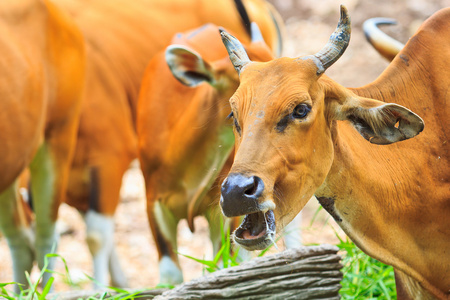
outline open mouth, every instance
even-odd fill
[[[274,213],[271,209],[266,212],[262,212],[262,211],[246,215],[243,220],[240,226],[235,230],[234,234],[234,238],[237,243],[241,245],[247,250],[262,250],[266,248],[271,244],[274,243],[274,239],[276,230]]]

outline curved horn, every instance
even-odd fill
[[[404,44],[386,34],[378,28],[378,25],[393,25],[397,24],[396,20],[392,19],[384,18],[372,18],[367,20],[363,24],[363,29],[367,40],[376,50],[378,52],[389,61],[392,61],[397,54],[404,48]]]
[[[347,9],[344,5],[340,5],[340,20],[336,29],[323,49],[314,55],[320,62],[320,65],[318,65],[319,70],[317,71],[318,75],[322,73],[340,58],[345,51],[349,43],[351,32],[351,24]]]
[[[224,29],[220,28],[219,31],[221,35],[222,40],[226,48],[229,55],[231,61],[234,67],[239,74],[246,65],[251,62],[242,44],[233,36],[225,31]]]

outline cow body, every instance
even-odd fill
[[[56,0],[57,4],[71,15],[83,33],[86,42],[87,54],[87,74],[86,93],[81,115],[77,146],[69,180],[67,203],[82,211],[87,224],[87,239],[90,250],[94,257],[94,275],[100,286],[109,284],[108,268],[110,270],[112,284],[118,286],[126,286],[126,280],[119,266],[112,241],[113,231],[113,215],[119,202],[119,193],[123,175],[132,160],[137,158],[137,140],[135,128],[136,108],[139,88],[146,65],[155,54],[168,44],[175,33],[196,27],[208,22],[213,22],[231,29],[245,41],[249,39],[233,1],[225,0],[212,2],[203,0],[193,1],[172,0],[168,1],[149,0],[131,1],[122,0],[106,1],[100,0],[90,1]],[[274,49],[278,47],[279,37],[276,25],[271,15],[277,13],[262,0],[244,1],[244,5],[249,8],[249,18],[261,24],[263,35]]]
[[[2,54],[0,61],[4,74],[0,87],[2,95],[0,103],[0,139],[2,143],[0,166],[2,173],[0,181],[1,227],[11,249],[14,271],[14,281],[26,284],[25,270],[30,272],[35,255],[41,268],[44,264],[44,257],[56,244],[54,233],[54,226],[58,207],[63,198],[74,147],[84,81],[84,46],[80,32],[68,17],[47,1],[26,0],[0,4],[0,31],[2,36],[0,44]],[[17,196],[16,179],[26,167],[30,167],[33,197],[35,201],[36,217],[36,241],[31,240],[28,230],[20,225],[22,217],[16,215]],[[44,278],[49,278],[47,273]]]
[[[226,50],[222,44],[217,26],[209,24],[191,32],[177,35],[166,52],[159,53],[150,63],[146,70],[139,100],[138,109],[139,156],[146,185],[149,221],[159,254],[160,268],[160,281],[166,283],[178,283],[182,281],[182,275],[177,256],[177,244],[176,239],[178,222],[182,219],[187,219],[191,230],[194,231],[193,218],[203,214],[209,222],[210,234],[215,254],[220,248],[220,210],[218,206],[219,184],[229,170],[234,140],[231,123],[227,116],[231,113],[227,101],[238,86],[238,78],[228,58]],[[269,60],[274,56],[262,41],[252,44],[252,54],[256,60]],[[177,79],[172,75],[166,59]]]
[[[361,249],[381,261],[394,266],[404,292],[412,299],[448,299],[450,288],[450,218],[450,184],[449,123],[449,85],[450,71],[446,66],[450,61],[450,9],[443,9],[426,21],[377,80],[366,86],[355,89],[344,88],[322,73],[341,55],[346,46],[342,41],[349,39],[349,20],[344,12],[339,27],[334,34],[325,48],[315,55],[294,59],[284,58],[264,64],[238,60],[235,65],[243,65],[240,75],[241,83],[236,93],[230,100],[235,120],[236,156],[232,169],[222,188],[222,209],[226,216],[246,215],[254,224],[245,221],[236,232],[236,241],[254,250],[266,246],[264,239],[277,228],[284,226],[305,204],[313,193],[322,205]],[[258,223],[266,224],[268,229],[255,228]],[[236,200],[248,205],[235,207]],[[262,214],[266,222],[257,221]]]

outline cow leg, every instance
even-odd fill
[[[46,255],[56,250],[57,240],[57,236],[55,230],[55,225],[60,204],[64,200],[68,179],[70,167],[75,146],[76,134],[78,127],[78,107],[72,107],[72,114],[65,118],[63,122],[48,125],[50,129],[45,133],[46,139],[44,143],[40,146],[30,166],[31,182],[31,194],[34,200],[34,204],[36,227],[36,239],[35,244],[36,252],[36,256],[39,268],[43,269],[46,259]],[[44,273],[42,282],[44,286],[52,275],[49,271]],[[48,261],[47,269],[52,270],[54,265],[54,258],[50,258]]]
[[[302,243],[301,230],[302,212],[300,212],[284,229],[284,233],[283,237],[285,246],[287,249],[299,247],[303,245]]]
[[[224,218],[220,211],[219,207],[216,205],[205,212],[204,215],[208,222],[209,226],[209,231],[210,239],[212,244],[213,252],[213,256],[214,258],[222,247],[222,231],[224,231],[223,234],[227,234],[226,231],[231,225],[230,218]],[[230,233],[232,232],[234,228],[231,228]],[[232,248],[230,254],[232,254]],[[220,263],[223,264],[223,261]]]
[[[111,281],[114,286],[123,287],[127,286],[127,282],[118,260],[114,245],[114,221],[112,217],[106,216],[91,210],[89,210],[84,217],[87,228],[86,240],[90,251],[93,257],[95,285],[96,288],[102,288],[109,285],[109,272],[111,269]]]
[[[148,217],[152,233],[158,250],[159,258],[159,264],[160,284],[166,284],[175,285],[183,282],[183,276],[176,251],[177,251],[177,226],[179,221],[169,209],[162,203],[158,201],[154,202],[150,201],[147,207]]]
[[[0,195],[0,228],[6,239],[11,252],[13,267],[13,281],[22,284],[27,285],[27,280],[25,275],[25,271],[30,272],[32,268],[34,259],[33,236],[31,229],[22,222],[23,219],[20,215],[17,199],[18,199],[16,184],[13,184]],[[20,291],[19,286],[14,287],[16,294]]]
[[[226,232],[223,233],[226,234],[227,228],[231,226],[230,219],[226,218],[225,220],[221,213],[218,205],[216,205],[210,209],[206,211],[204,215],[207,220],[209,224],[209,229],[210,239],[212,243],[214,256],[217,254],[222,246],[222,230]],[[223,224],[223,227],[220,225]]]
[[[119,157],[113,157],[109,159],[106,155],[105,160],[96,167],[91,168],[90,176],[89,209],[85,216],[85,220],[87,228],[86,240],[93,259],[95,284],[95,288],[99,288],[107,286],[110,284],[116,287],[124,287],[128,286],[126,277],[121,267],[115,248],[114,236],[115,228],[113,217],[119,202],[122,179],[124,173],[128,167],[131,159],[124,159],[130,156],[125,154]]]
[[[36,256],[39,268],[43,269],[47,254],[55,252],[57,244],[57,235],[55,230],[55,226],[57,215],[57,211],[59,207],[62,196],[63,188],[67,179],[67,173],[68,163],[63,160],[60,166],[57,156],[62,154],[57,152],[59,151],[54,152],[48,144],[44,143],[39,149],[30,166],[31,176],[31,191],[36,219],[36,239],[35,243],[36,251]],[[43,276],[43,285],[45,285],[52,274],[46,271]],[[47,269],[53,270],[54,264],[54,258],[48,259]]]
[[[128,287],[128,282],[124,272],[123,271],[119,262],[119,257],[114,244],[113,245],[109,259],[109,270],[111,277],[111,284],[116,287],[123,288]]]

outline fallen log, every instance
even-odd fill
[[[272,255],[253,259],[238,266],[221,270],[178,286],[154,298],[156,300],[177,299],[258,299],[340,299],[339,291],[342,278],[340,257],[337,253],[338,248],[330,245],[320,245],[291,249]]]
[[[45,299],[67,300],[94,299],[104,299],[122,294],[111,289],[104,289],[100,290],[86,290],[72,291],[57,293],[53,293],[48,295]],[[124,289],[131,294],[136,293],[135,297],[127,298],[128,299],[135,299],[144,300],[153,299],[157,296],[168,290],[169,289]],[[1,296],[0,300],[2,300]]]

